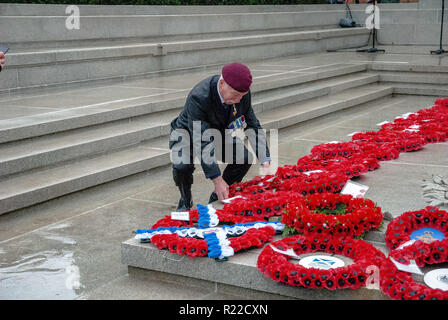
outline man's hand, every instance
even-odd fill
[[[262,164],[260,171],[260,175],[263,177],[267,175],[273,175],[275,174],[274,169],[271,165],[271,163],[270,162],[266,162]]]
[[[217,194],[219,202],[220,201],[221,201],[228,198],[229,192],[229,187],[222,177],[223,176],[220,176],[212,180],[214,184],[215,188],[215,193]]]
[[[0,67],[3,68],[4,68],[5,62],[5,55],[4,53],[0,51]]]

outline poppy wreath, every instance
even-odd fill
[[[448,107],[448,98],[442,98],[438,99],[435,101],[435,105],[438,106],[443,106]]]
[[[257,176],[248,181],[244,182],[235,183],[229,186],[229,197],[233,197],[238,195],[242,195],[246,196],[251,195],[255,195],[274,189],[279,183],[278,179],[274,181],[275,177],[271,175],[269,176],[261,177]]]
[[[299,177],[285,180],[279,185],[278,190],[281,191],[293,190],[298,193],[304,196],[316,194],[320,194],[329,193],[339,192],[343,188],[345,184],[349,179],[349,177],[338,172],[331,172],[323,171],[325,172],[313,173],[307,175],[303,175]]]
[[[395,260],[403,264],[409,264],[411,260],[415,260],[416,264],[421,267],[427,264],[434,264],[448,261],[448,212],[432,206],[428,206],[421,210],[405,212],[401,215],[390,222],[387,228],[385,236],[386,244],[391,251],[390,256]],[[422,228],[430,228],[438,230],[446,237],[442,240],[436,240],[429,243],[419,240],[412,242],[410,236],[413,232]]]
[[[255,182],[251,180],[250,181],[239,183],[234,184],[230,186],[229,187],[229,197],[234,197],[239,195],[244,196],[244,197],[255,196],[262,193],[270,191],[275,187],[274,185],[270,183],[264,184],[258,181]]]
[[[303,172],[314,170],[318,167],[322,167],[321,170],[325,170],[331,172],[340,172],[350,177],[357,177],[366,172],[371,171],[379,167],[379,160],[372,156],[367,154],[357,153],[358,154],[353,154],[348,158],[342,157],[338,157],[331,159],[314,159],[308,156],[303,157],[299,159],[296,166],[294,166],[296,171]],[[304,167],[310,169],[303,170]]]
[[[233,255],[236,252],[253,247],[262,247],[266,242],[271,241],[276,232],[281,232],[284,226],[279,222],[257,222],[253,223],[240,224],[218,228],[205,228],[207,229],[185,227],[181,228],[173,227],[161,227],[154,229],[137,229],[135,238],[139,240],[143,243],[153,243],[160,250],[165,249],[172,253],[182,255],[186,255],[193,258],[207,256],[211,258],[223,259]]]
[[[448,300],[448,291],[444,291],[440,289],[433,289],[422,284],[415,282],[415,281],[410,273],[398,270],[394,263],[388,259],[383,262],[380,268],[379,274],[380,276],[380,290],[386,295],[395,300]]]
[[[384,216],[380,207],[377,207],[374,202],[368,199],[360,198],[355,198],[350,195],[332,194],[328,193],[308,196],[304,200],[292,202],[287,206],[281,220],[286,226],[295,228],[297,232],[306,234],[315,232],[320,233],[328,232],[332,235],[362,237],[365,232],[380,226]]]
[[[161,227],[179,227],[177,228],[184,227],[192,227],[193,223],[197,222],[199,218],[199,214],[197,209],[193,209],[195,210],[189,210],[189,216],[190,220],[188,221],[187,221],[172,219],[170,215],[167,215],[163,218],[157,221],[151,228],[155,229]]]
[[[330,159],[338,157],[345,157],[347,158],[354,154],[358,153],[360,151],[358,145],[351,142],[339,142],[337,143],[326,143],[315,146],[311,149],[311,154],[317,156],[318,156],[322,159]]]
[[[201,224],[200,228],[201,227],[208,227],[208,225],[204,225],[202,221],[206,220],[210,221],[205,208],[207,208],[210,206],[204,206],[197,204],[199,209],[189,210],[189,221],[177,220],[168,215],[161,219],[156,222],[151,228],[154,229],[161,227],[192,227],[196,224]],[[230,214],[229,210],[216,210],[215,214],[218,221],[218,223],[227,224],[237,224],[255,222],[260,220],[260,218],[256,216]],[[224,208],[228,207],[227,204]],[[201,213],[198,211],[202,211]]]
[[[268,192],[281,190],[286,191],[315,192],[315,189],[309,186],[306,179],[297,174],[321,170],[320,176],[327,176],[329,172],[336,174],[343,180],[345,174],[350,178],[358,176],[365,172],[379,168],[379,161],[395,160],[401,152],[415,151],[420,149],[427,143],[432,143],[444,141],[448,138],[448,99],[438,99],[432,108],[422,109],[414,113],[410,113],[397,117],[394,121],[383,124],[379,131],[373,131],[357,133],[352,136],[352,141],[348,142],[330,143],[321,144],[313,147],[311,154],[300,158],[295,166],[288,165],[279,167],[275,176],[257,177],[249,181],[236,184],[230,186],[230,196],[241,195],[255,195]],[[330,160],[340,161],[341,157],[347,159],[347,163],[342,170],[336,166],[331,166]],[[338,188],[330,192],[339,192]]]
[[[281,215],[288,202],[293,200],[303,198],[299,193],[290,191],[280,191],[273,193],[263,193],[254,197],[244,198],[238,198],[229,203],[226,203],[221,211],[221,216],[239,216],[254,217],[258,220],[268,220],[272,217]]]
[[[318,169],[330,172],[337,172],[350,178],[360,176],[360,174],[369,171],[369,167],[367,166],[365,161],[365,157],[353,154],[348,158],[340,156],[330,159],[324,159],[308,157],[304,157],[300,158],[295,166],[290,166],[289,170],[293,170],[297,172],[302,172],[306,174],[310,171]],[[279,174],[277,171],[277,175]]]
[[[355,137],[361,139],[353,142],[357,143],[360,147],[364,155],[369,159],[371,158],[375,159],[379,162],[380,161],[387,161],[392,160],[398,158],[400,153],[397,149],[394,143],[384,143],[372,142],[367,140],[363,140],[361,136]],[[379,167],[379,163],[374,165],[375,169]],[[372,160],[369,161],[372,162]]]
[[[292,191],[304,195],[317,193],[336,192],[341,191],[347,180],[350,180],[350,175],[343,174],[341,170],[347,171],[343,167],[337,172],[330,172],[326,171],[306,173],[300,173],[293,170],[290,171],[289,178],[285,179],[276,178],[267,185],[253,185],[244,187],[238,186],[229,189],[229,197],[240,195],[246,198],[255,198],[263,194],[267,195],[264,197],[274,196],[277,191]],[[281,172],[287,172],[286,167]]]
[[[392,126],[386,127],[387,129],[383,128],[377,132],[371,133],[367,135],[363,135],[362,133],[358,133],[353,136],[353,139],[363,139],[366,141],[373,141],[377,144],[381,145],[387,143],[394,148],[399,152],[406,152],[420,150],[427,143],[425,139],[419,135],[416,135],[413,131],[417,129],[409,129],[413,132],[406,131],[407,129],[400,131],[396,131]]]
[[[365,286],[369,277],[373,272],[367,272],[373,266],[380,266],[385,257],[383,253],[367,242],[349,237],[334,237],[328,234],[310,234],[306,236],[301,235],[284,238],[265,247],[260,254],[257,261],[257,269],[262,272],[265,276],[277,282],[281,282],[293,286],[317,289],[327,289],[331,290],[340,289],[356,289]],[[311,253],[319,251],[342,255],[352,259],[354,263],[350,265],[326,270],[317,268],[307,268],[301,265],[292,263],[289,255],[273,250],[271,245],[282,251],[287,251],[292,249],[295,255],[299,256],[302,254]]]

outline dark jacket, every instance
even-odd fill
[[[237,114],[233,116],[233,106],[222,105],[218,92],[217,87],[220,76],[216,75],[207,78],[198,83],[190,92],[183,109],[177,118],[171,122],[171,131],[177,129],[185,129],[189,131],[191,139],[193,136],[193,121],[201,121],[201,136],[204,131],[210,128],[216,129],[220,131],[224,140],[224,133],[231,122],[244,115],[247,125],[246,130],[250,128],[255,129],[258,145],[263,140],[266,147],[265,154],[268,161],[270,156],[268,147],[266,141],[266,137],[263,131],[258,132],[258,129],[262,129],[258,119],[255,115],[251,103],[251,95],[250,91],[246,94],[236,106]],[[212,179],[222,174],[217,163],[207,164],[201,160],[201,165],[206,177]],[[192,141],[197,146],[201,145],[201,151],[208,146],[213,141]],[[170,150],[172,147],[177,141],[170,141]],[[251,144],[258,155],[257,146]]]

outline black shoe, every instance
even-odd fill
[[[218,200],[218,197],[216,193],[214,192],[213,191],[211,195],[210,196],[208,204],[209,202],[209,204],[214,202]]]
[[[179,201],[178,206],[176,210],[177,212],[186,211],[190,211],[193,206],[193,202],[190,200],[186,199],[182,197],[181,197]]]
[[[193,206],[191,187],[193,182],[193,178],[191,173],[189,174],[174,172],[173,171],[173,175],[175,182],[179,189],[181,197],[178,204],[176,211],[189,211]]]

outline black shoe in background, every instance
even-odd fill
[[[214,202],[218,200],[218,197],[216,193],[214,192],[212,192],[209,199],[209,203],[208,201],[209,204]]]
[[[193,207],[193,203],[191,199],[190,200],[185,198],[181,197],[179,201],[178,206],[176,210],[177,212],[184,211],[189,211]]]

